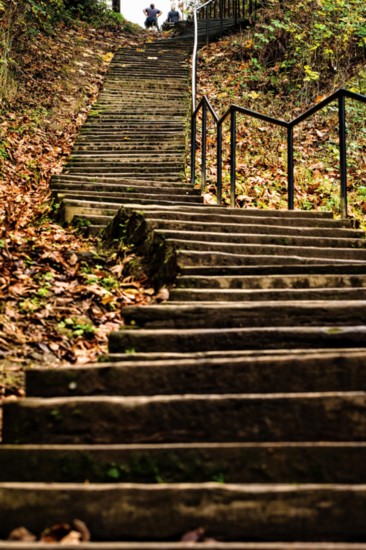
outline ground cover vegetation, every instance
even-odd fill
[[[106,350],[107,334],[122,323],[121,310],[124,304],[147,302],[152,292],[142,274],[139,280],[122,278],[122,270],[129,252],[107,255],[101,251],[97,240],[84,238],[77,228],[63,228],[54,221],[53,215],[57,205],[52,204],[49,185],[52,174],[59,173],[70,152],[78,130],[85,120],[98,93],[113,53],[119,46],[138,47],[142,38],[131,25],[93,0],[74,2],[67,0],[7,0],[0,3],[0,92],[1,96],[0,109],[0,395],[21,394],[23,371],[34,364],[46,366],[88,362]]]
[[[303,0],[299,2],[288,0],[265,0],[258,11],[254,25],[233,36],[228,37],[201,50],[199,61],[199,95],[206,94],[220,116],[234,103],[276,118],[291,120],[341,87],[366,95],[366,7],[363,0]],[[238,206],[268,208],[286,207],[286,131],[239,114],[238,118],[237,171],[236,202]],[[338,116],[336,102],[301,124],[295,131],[295,166],[296,206],[305,209],[320,208],[340,213],[339,188]],[[348,178],[350,215],[364,224],[366,209],[366,105],[347,100]],[[215,132],[212,125],[208,137],[208,190],[215,194],[216,167],[215,162]],[[228,203],[229,171],[229,124],[224,127],[224,200]]]

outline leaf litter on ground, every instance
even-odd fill
[[[63,228],[55,222],[49,183],[52,175],[60,173],[71,150],[77,134],[98,94],[113,54],[120,47],[138,47],[144,37],[120,30],[96,29],[77,21],[70,25],[57,27],[53,34],[39,34],[14,53],[16,92],[9,100],[0,102],[0,397],[24,395],[23,386],[24,370],[34,365],[47,367],[86,363],[105,353],[108,334],[123,323],[122,309],[125,304],[143,304],[149,302],[153,293],[146,276],[136,280],[123,278],[123,268],[126,258],[100,249],[98,238],[84,238],[76,228]]]

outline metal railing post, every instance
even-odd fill
[[[206,43],[208,46],[210,41],[209,36],[209,9],[207,8],[205,9],[206,15]]]
[[[222,124],[219,123],[217,126],[217,198],[218,204],[222,205]]]
[[[202,105],[202,150],[201,173],[201,191],[205,191],[206,181],[206,176],[207,154],[206,150],[207,148],[207,105],[205,100]]]
[[[347,154],[346,131],[346,119],[345,100],[345,96],[341,91],[338,100],[339,131],[339,140],[340,154],[339,158],[340,166],[340,188],[341,208],[341,212],[342,218],[347,218],[348,214],[347,199]]]
[[[230,204],[233,209],[235,206],[235,199],[236,177],[236,113],[235,109],[231,109],[230,126]]]
[[[219,7],[220,28],[220,35],[222,39],[224,32],[223,22],[224,14],[224,6],[223,4],[224,0],[220,0]]]
[[[288,209],[293,211],[294,207],[294,156],[293,133],[293,126],[288,126],[287,133],[287,157],[288,191]]]
[[[195,113],[194,112],[191,118],[191,184],[193,185],[195,184],[196,170],[196,134],[197,126]]]

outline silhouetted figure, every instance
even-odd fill
[[[158,16],[159,18],[162,14],[162,13],[159,9],[155,8],[154,4],[150,4],[150,7],[147,8],[142,11],[146,15],[145,26],[146,29],[151,28],[154,26],[159,30],[158,21]]]

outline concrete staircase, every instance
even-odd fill
[[[185,532],[205,527],[208,540],[202,547],[213,550],[366,550],[366,427],[365,328],[366,242],[363,233],[325,213],[244,210],[202,205],[195,191],[179,183],[184,163],[185,108],[180,106],[187,84],[184,48],[173,55],[158,42],[141,51],[119,53],[116,58],[94,114],[98,124],[89,121],[80,136],[75,154],[62,176],[54,179],[54,193],[65,202],[63,210],[68,222],[77,214],[90,220],[92,232],[112,220],[106,232],[110,239],[123,238],[149,259],[154,284],[172,284],[169,302],[137,308],[125,307],[125,328],[110,335],[108,356],[97,364],[61,369],[33,369],[27,372],[27,399],[4,403],[4,444],[0,450],[0,538],[22,524],[37,534],[47,526],[79,518],[88,525],[94,542],[82,545],[87,550],[170,550],[190,547],[189,542],[179,542]],[[181,54],[181,71],[172,71],[164,81],[145,70],[153,56],[168,67]],[[143,108],[146,102],[150,93],[149,113],[156,106],[156,119],[150,126]],[[35,544],[5,542],[0,548],[36,548]]]

